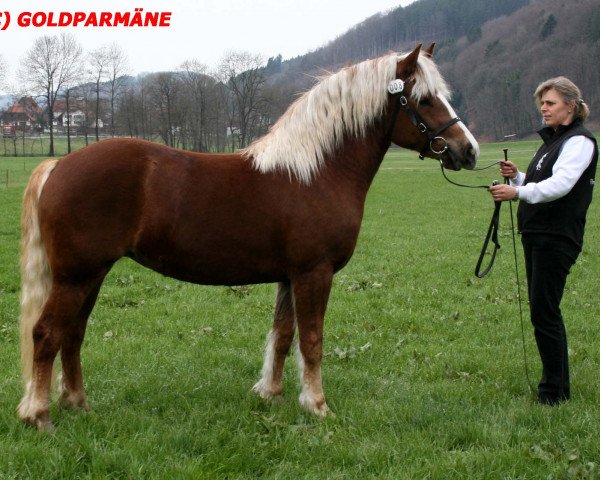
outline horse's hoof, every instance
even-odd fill
[[[53,433],[55,432],[55,428],[51,420],[49,418],[46,420],[38,419],[36,422],[35,427],[36,427],[38,431],[52,434]]]
[[[312,411],[317,417],[322,418],[327,418],[325,417],[332,418],[332,419],[336,417],[335,413],[329,409],[329,407],[325,404],[324,404],[320,407],[315,407]]]
[[[44,406],[42,402],[36,402],[32,399],[32,395],[28,392],[18,405],[17,412],[18,417],[25,423],[32,426],[41,431],[55,431],[51,421],[48,409]]]
[[[85,396],[77,395],[67,395],[63,394],[59,398],[58,402],[61,407],[66,409],[73,410],[80,410],[89,411],[90,408]]]
[[[38,414],[34,416],[26,416],[26,417],[19,415],[20,419],[26,424],[31,426],[42,432],[52,433],[56,430],[51,420],[48,412],[44,412]]]
[[[335,418],[335,414],[331,411],[325,401],[324,396],[319,399],[315,399],[303,393],[300,396],[300,402],[301,406],[316,416],[320,418],[330,417],[331,418]]]
[[[277,389],[270,388],[266,386],[264,381],[265,380],[261,379],[253,386],[252,390],[257,394],[263,399],[268,400],[272,400],[276,402],[282,402],[282,392],[281,388]]]

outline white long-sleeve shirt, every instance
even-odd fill
[[[526,176],[524,172],[518,172],[516,178],[510,181],[511,185],[517,187],[519,199],[531,204],[549,202],[562,197],[569,193],[591,162],[594,150],[594,143],[585,136],[578,135],[570,138],[565,142],[557,159],[552,169],[552,176],[538,183],[533,182],[523,185]]]

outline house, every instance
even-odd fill
[[[69,111],[67,114],[67,108],[66,101],[62,100],[56,100],[54,105],[53,114],[53,127],[66,128],[68,124],[72,128],[84,127],[86,122],[86,117],[83,104],[80,100],[70,100],[69,105]]]
[[[15,102],[5,111],[0,114],[0,124],[3,132],[11,132],[14,134],[18,131],[28,131],[39,127],[40,119],[42,111],[32,97],[23,97]]]

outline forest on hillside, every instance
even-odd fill
[[[498,139],[507,134],[515,133],[523,135],[540,127],[541,119],[533,100],[532,94],[539,83],[549,78],[561,75],[569,77],[580,87],[584,99],[591,109],[589,122],[597,128],[600,123],[600,0],[545,0],[535,2],[507,17],[500,17],[485,24],[479,41],[470,44],[466,42],[453,60],[442,62],[442,68],[460,94],[459,109],[466,113],[475,131],[492,139]]]
[[[420,0],[404,8],[400,7],[390,12],[367,19],[320,49],[284,63],[280,69],[283,76],[310,71],[318,73],[319,69],[331,70],[350,62],[383,54],[390,50],[409,51],[418,43],[437,42],[435,58],[453,91],[453,105],[477,135],[488,140],[496,140],[512,134],[526,136],[540,127],[540,117],[532,96],[537,85],[548,78],[561,75],[569,77],[581,88],[584,99],[591,109],[590,123],[597,128],[600,122],[600,0],[508,0],[500,2],[489,0]]]

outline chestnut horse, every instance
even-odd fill
[[[21,352],[26,391],[17,411],[22,420],[41,429],[52,429],[48,405],[54,359],[60,351],[62,370],[59,382],[59,402],[63,407],[87,409],[80,360],[80,350],[89,316],[105,276],[120,257],[128,257],[164,275],[203,285],[230,285],[278,282],[273,328],[268,336],[262,376],[253,390],[266,400],[282,394],[282,369],[297,327],[299,332],[299,363],[301,370],[301,405],[320,417],[328,413],[321,380],[323,321],[334,274],[350,260],[357,240],[367,192],[391,142],[441,160],[447,169],[473,168],[479,152],[477,142],[453,112],[448,102],[449,90],[430,56],[432,47],[422,54],[420,45],[407,55],[390,54],[350,66],[324,79],[294,102],[265,136],[236,154],[193,153],[134,139],[112,139],[93,144],[61,158],[46,160],[34,171],[24,194],[22,229]]]

